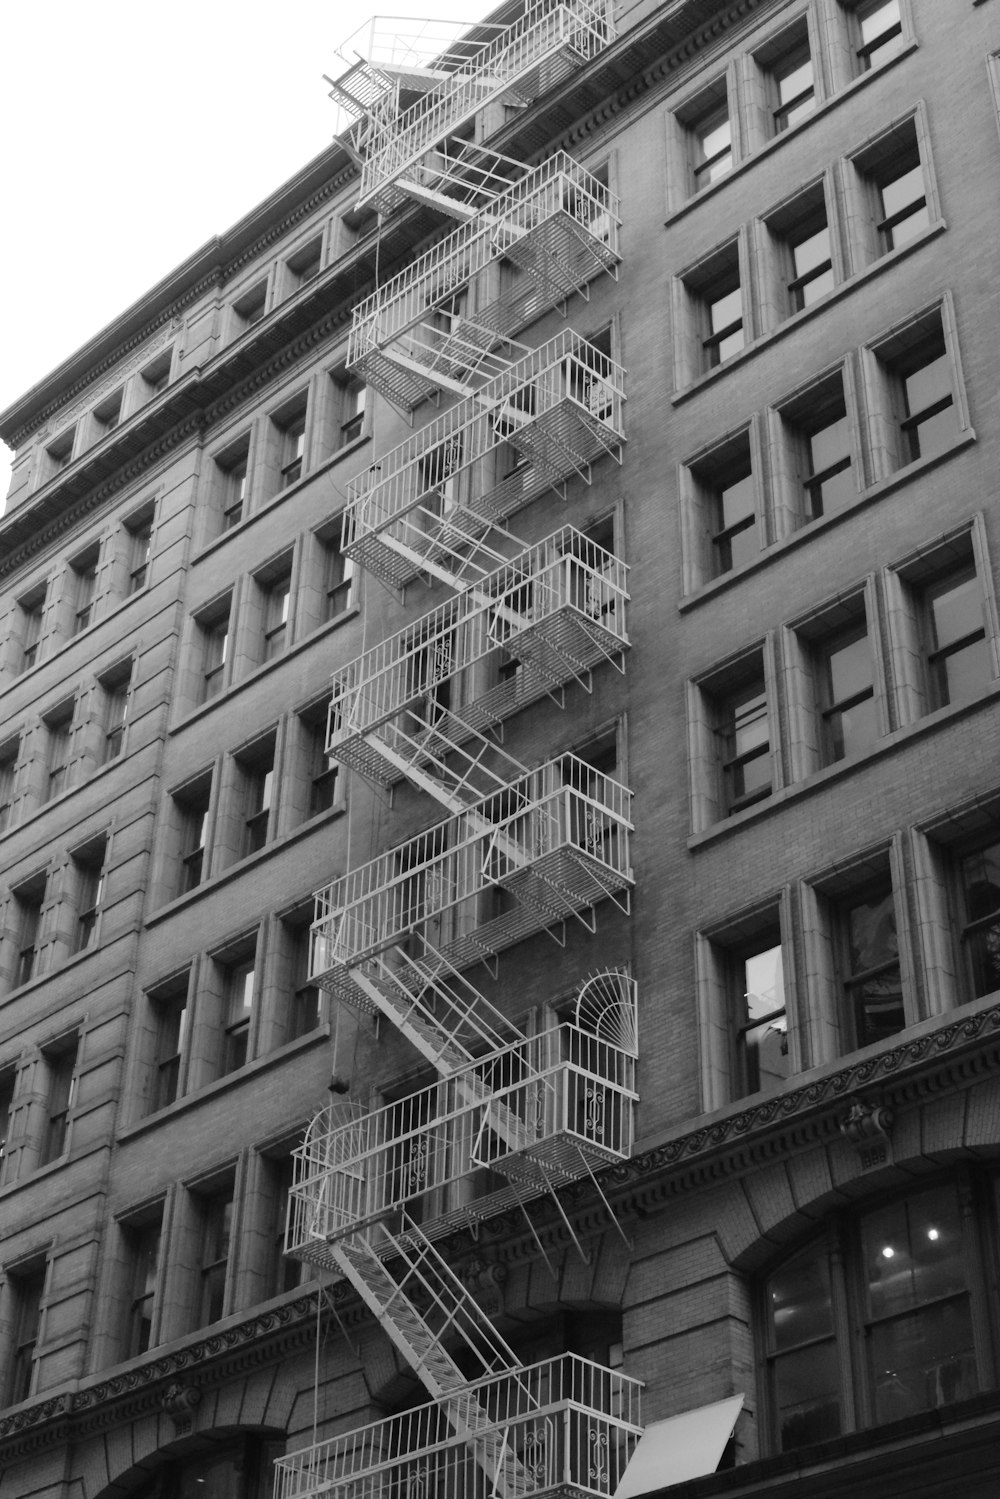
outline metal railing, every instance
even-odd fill
[[[443,686],[504,647],[516,659],[519,639],[565,610],[574,611],[588,625],[598,625],[624,648],[626,644],[627,564],[568,525],[488,575],[483,581],[351,661],[334,675],[327,750],[332,757],[343,742],[383,726],[408,709],[419,708],[426,717],[445,710]],[[477,693],[471,682],[467,691],[450,693],[448,707],[474,703]]]
[[[348,555],[363,554],[365,538],[384,531],[417,511],[411,522],[395,533],[408,544],[440,526],[457,495],[461,508],[488,519],[500,519],[580,466],[579,452],[598,456],[618,449],[624,439],[625,370],[572,330],[566,330],[515,362],[508,369],[401,444],[381,455],[377,464],[348,483],[343,548]],[[571,428],[549,440],[545,463],[532,485],[521,470],[512,484],[498,463],[483,462],[504,450],[514,454],[510,467],[516,467],[519,440],[525,446],[535,430],[555,426],[564,415]]]
[[[631,794],[627,787],[571,755],[565,755],[512,782],[507,789],[364,864],[317,892],[311,942],[311,978],[319,981],[332,969],[349,967],[402,942],[412,932],[419,932],[431,946],[447,954],[452,943],[495,913],[483,911],[478,898],[523,871],[537,872],[543,881],[551,876],[540,867],[549,856],[563,853],[570,856],[552,877],[567,907],[593,903],[592,882],[574,880],[573,871],[585,862],[607,872],[609,889],[630,885],[629,843]]]
[[[608,8],[577,0],[535,0],[513,24],[483,42],[448,40],[447,49],[436,56],[425,46],[420,57],[411,42],[408,55],[396,62],[376,55],[363,64],[374,83],[367,90],[366,115],[356,137],[365,156],[360,198],[362,204],[473,117],[490,100],[514,93],[519,82],[524,97],[555,81],[555,68],[566,72],[594,56],[615,37]],[[422,82],[432,84],[410,107],[399,110],[397,90],[389,85],[395,71],[416,67],[429,68],[439,76]],[[355,86],[333,84],[335,96],[347,106],[361,95]],[[552,65],[553,77],[529,76],[548,62]]]
[[[564,152],[557,152],[489,204],[477,217],[453,231],[357,305],[354,310],[347,360],[351,367],[373,348],[380,348],[426,320],[431,310],[445,301],[479,272],[505,255],[515,241],[522,240],[558,214],[565,214],[577,230],[594,241],[595,259],[591,274],[617,259],[617,236],[620,223],[618,198],[608,188]],[[489,321],[475,313],[477,322]]]
[[[488,1416],[485,1428],[501,1437],[507,1451],[516,1455],[528,1486],[517,1489],[522,1498],[564,1485],[596,1499],[611,1499],[641,1434],[641,1382],[572,1354],[565,1355],[470,1384],[466,1393]],[[453,1400],[429,1404],[365,1426],[277,1459],[274,1499],[317,1499],[336,1495],[340,1499],[396,1499],[405,1494],[447,1494],[450,1499],[487,1499],[492,1487],[462,1434],[454,1428],[462,1419]]]
[[[354,1234],[367,1225],[389,1218],[403,1205],[430,1237],[466,1216],[471,1221],[508,1204],[514,1194],[500,1190],[491,1172],[503,1172],[508,1158],[521,1154],[544,1163],[561,1159],[551,1144],[575,1145],[591,1166],[627,1157],[632,1149],[635,1058],[572,1024],[564,1024],[508,1046],[403,1099],[367,1113],[356,1111],[345,1120],[343,1105],[333,1105],[314,1120],[304,1144],[295,1153],[295,1178],[290,1200],[286,1253],[307,1258],[317,1239],[325,1243]]]

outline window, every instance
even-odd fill
[[[223,530],[233,529],[244,517],[248,504],[249,434],[234,444],[215,460],[218,472]]]
[[[29,1398],[33,1392],[35,1375],[35,1352],[41,1326],[41,1306],[45,1284],[45,1268],[43,1264],[10,1271],[8,1279],[8,1290],[10,1301],[10,1321],[13,1331],[10,1366],[6,1404],[16,1404]]]
[[[324,450],[335,451],[355,441],[364,434],[369,390],[364,384],[351,376],[342,367],[330,374],[329,401],[327,411],[327,419],[330,425],[324,438]]]
[[[75,701],[70,700],[59,705],[43,718],[46,737],[46,779],[42,800],[47,801],[61,794],[68,787],[71,755]]]
[[[948,449],[960,434],[960,420],[956,400],[956,384],[940,309],[934,309],[878,343],[874,349],[874,369],[869,365],[872,389],[872,426],[875,434],[876,456],[889,472],[914,461],[933,457]]]
[[[126,1359],[137,1357],[148,1350],[152,1345],[162,1227],[162,1207],[154,1220],[142,1223],[132,1223],[123,1227],[126,1255],[127,1294],[123,1355]]]
[[[872,654],[866,627],[862,620],[821,643],[816,647],[824,763],[832,763],[870,748],[875,741],[878,731],[875,709]]]
[[[310,944],[313,901],[308,901],[282,918],[281,931],[288,965],[287,972],[290,989],[286,1036],[289,1040],[308,1033],[321,1025],[323,1013],[321,992],[317,985],[310,981]]]
[[[18,769],[21,744],[20,735],[16,735],[0,744],[0,834],[13,825],[15,817]]]
[[[723,800],[728,814],[738,811],[769,795],[771,791],[770,751],[767,697],[762,678],[748,683],[729,696],[721,706],[720,721],[718,731],[723,788]]]
[[[814,305],[834,287],[831,244],[824,185],[821,181],[768,216],[765,222],[776,251],[784,295],[776,295],[778,307],[785,317]]]
[[[843,902],[839,909],[842,984],[845,1001],[846,1028],[854,1047],[862,1047],[882,1040],[898,1032],[906,1023],[903,1000],[894,897],[890,880],[887,876],[877,881],[863,896],[856,895]]]
[[[254,575],[261,607],[261,661],[272,660],[284,651],[289,642],[289,627],[292,593],[291,581],[293,557],[291,551],[274,560]]]
[[[226,1284],[233,1226],[233,1186],[231,1184],[203,1198],[200,1210],[201,1225],[201,1249],[199,1271],[200,1291],[199,1298],[198,1325],[203,1326],[216,1321],[224,1314],[226,1299]]]
[[[94,600],[97,582],[97,572],[99,556],[99,547],[96,543],[84,553],[70,562],[70,571],[74,581],[74,606],[73,633],[79,633],[88,627],[93,619]]]
[[[975,997],[981,997],[1000,989],[1000,842],[995,842],[964,856],[960,861],[959,868],[963,913],[961,937],[967,968],[971,975],[972,992]]]
[[[128,546],[128,569],[127,594],[131,596],[144,588],[149,579],[149,569],[151,554],[153,519],[153,507],[147,507],[137,515],[129,518],[125,523]]]
[[[960,1192],[971,1187],[964,1172],[960,1178],[830,1220],[822,1237],[797,1251],[767,1277],[761,1289],[766,1383],[776,1446],[785,1451],[835,1437],[849,1427],[879,1425],[969,1398],[994,1380],[978,1348],[974,1325],[993,1320],[984,1293],[986,1270],[974,1215],[961,1211]],[[855,1347],[842,1346],[838,1340],[857,1328]]]
[[[275,787],[275,767],[276,735],[272,732],[233,756],[236,775],[236,794],[239,820],[242,825],[239,830],[236,857],[244,857],[263,848],[271,833],[271,817]]]
[[[720,576],[755,560],[760,555],[761,539],[757,516],[757,491],[753,471],[750,430],[745,430],[722,443],[710,453],[691,464],[685,472],[685,485],[693,497],[700,532],[707,538],[707,547],[703,547],[703,571],[706,577]]]
[[[865,71],[877,66],[898,50],[902,36],[902,20],[899,0],[867,0],[854,8],[854,20],[856,28],[856,53],[861,71]]]
[[[101,834],[74,851],[71,856],[71,867],[75,886],[74,899],[76,914],[76,927],[73,942],[73,952],[83,951],[95,943],[104,882],[104,868],[108,843],[107,834]]]
[[[67,467],[72,461],[76,430],[74,426],[58,437],[45,449],[46,465],[45,479],[50,479]]]
[[[770,122],[769,134],[779,134],[814,112],[816,102],[814,70],[810,52],[807,22],[803,20],[783,32],[755,55],[754,60],[764,76],[767,91]]]
[[[354,603],[355,564],[353,559],[345,555],[343,549],[344,517],[340,514],[316,533],[322,551],[324,575],[323,586],[324,601],[322,607],[324,620],[334,619],[348,610]]]
[[[171,1105],[182,1093],[182,1066],[188,1015],[189,972],[185,970],[148,992],[154,1041],[153,1048],[151,1085],[149,1093],[149,1111],[153,1112]]]
[[[870,195],[870,206],[877,242],[873,253],[883,254],[907,244],[928,228],[931,221],[927,197],[927,179],[922,159],[916,117],[911,117],[887,132],[854,156],[854,164]]]
[[[307,283],[319,274],[321,267],[322,237],[318,237],[309,242],[288,259],[286,263],[294,281],[296,288]]]
[[[728,174],[733,167],[733,138],[726,84],[723,78],[702,93],[687,108],[679,112],[678,117],[687,134],[690,146],[690,167],[693,192],[698,191]]]
[[[247,292],[233,304],[235,337],[252,327],[264,318],[266,310],[267,292],[267,281],[262,281]]]
[[[205,703],[223,690],[226,678],[226,666],[229,643],[230,614],[233,595],[228,595],[207,607],[196,616],[196,627],[201,653],[201,688],[199,700]]]
[[[151,401],[166,388],[170,379],[172,360],[172,350],[168,349],[158,356],[140,372],[141,388],[144,401]]]
[[[985,636],[983,598],[974,563],[971,563],[927,584],[920,595],[925,633],[925,656],[932,700],[935,705],[965,702],[977,696],[990,681],[992,672]]]
[[[701,828],[741,811],[768,797],[773,789],[776,755],[772,748],[768,688],[765,673],[765,650],[761,647],[691,686],[689,709],[692,719],[692,789],[695,826]]]
[[[41,872],[14,888],[11,893],[14,902],[16,953],[14,980],[15,985],[25,984],[35,976],[38,966],[42,909],[46,887],[46,874]]]
[[[845,399],[843,373],[839,370],[781,406],[779,413],[779,438],[781,454],[774,483],[778,534],[786,534],[800,525],[836,511],[857,498],[857,481],[853,464],[854,439]]]
[[[47,582],[42,582],[19,600],[21,651],[20,671],[24,672],[32,668],[37,662],[39,658],[43,619],[47,593]]]
[[[886,581],[893,631],[892,650],[904,721],[913,721],[938,707],[970,701],[988,687],[995,677],[992,650],[986,627],[987,617],[983,577],[989,578],[989,570],[977,563],[977,526],[936,543],[889,572]]]
[[[290,418],[282,430],[281,459],[281,475],[280,488],[286,488],[298,482],[303,473],[306,433],[306,418],[304,410],[299,414]]]
[[[46,1102],[47,1118],[46,1131],[38,1164],[44,1166],[60,1158],[68,1149],[71,1112],[74,1101],[79,1038],[75,1033],[42,1052],[46,1069]]]
[[[314,816],[335,806],[338,796],[338,763],[327,756],[329,698],[325,698],[298,714],[301,730],[301,743],[308,788],[302,811],[302,817]]]
[[[179,831],[180,873],[178,894],[197,888],[206,876],[206,860],[211,788],[211,773],[206,773],[173,794],[172,800]]]
[[[10,1158],[9,1143],[11,1135],[11,1119],[13,1111],[16,1082],[16,1070],[12,1067],[0,1069],[0,1184],[4,1184],[9,1179],[3,1168],[3,1161]]]
[[[790,1074],[787,1018],[784,987],[782,951],[776,932],[766,946],[733,954],[736,1005],[734,1036],[736,1052],[736,1076],[741,1094],[770,1093],[780,1088]]]
[[[256,957],[254,953],[227,967],[225,982],[225,1014],[223,1055],[220,1075],[224,1075],[246,1065],[250,1040],[250,1025],[253,1012],[256,983]]]
[[[133,664],[131,660],[120,664],[97,679],[101,697],[101,719],[103,734],[98,763],[105,764],[122,754],[127,721]]]
[[[294,1180],[295,1159],[289,1154],[269,1162],[273,1203],[272,1228],[272,1254],[269,1277],[269,1295],[276,1295],[296,1289],[301,1283],[304,1268],[301,1262],[284,1254],[285,1229],[288,1204]]]
[[[93,411],[93,419],[95,431],[95,441],[99,440],[119,425],[122,414],[123,390],[118,390],[99,404]]]
[[[731,358],[743,348],[747,337],[738,241],[733,240],[683,275],[679,280],[678,333],[676,352],[678,385],[682,385]]]

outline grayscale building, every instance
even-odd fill
[[[331,66],[334,143],[0,415],[16,463],[0,533],[0,1499],[638,1499],[638,1495],[992,1499],[1000,1481],[1000,665],[996,251],[1000,214],[1000,8],[991,0],[642,0],[517,0],[474,27],[372,22]]]

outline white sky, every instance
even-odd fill
[[[366,21],[379,0],[172,0],[169,5],[143,4],[141,0],[36,0],[31,4],[10,4],[3,15],[0,85],[0,409],[4,409],[214,234],[227,229],[328,144],[336,128],[335,111],[321,76],[343,70],[335,48]],[[426,0],[433,16],[474,20],[490,9],[485,0]],[[390,0],[385,11],[413,16],[429,14],[419,0]],[[0,504],[9,486],[8,453],[0,442]]]

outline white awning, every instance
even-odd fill
[[[614,1499],[633,1499],[657,1489],[715,1472],[734,1427],[745,1397],[742,1394],[647,1425],[615,1492]]]

